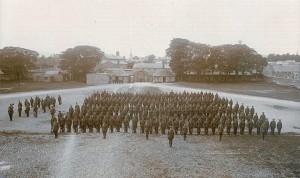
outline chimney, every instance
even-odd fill
[[[117,67],[120,68],[120,60],[117,60]]]
[[[116,51],[116,56],[119,56],[120,55],[119,51]]]

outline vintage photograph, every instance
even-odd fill
[[[85,0],[0,0],[0,178],[28,177],[33,178],[83,178],[158,178],[165,177],[173,178],[267,177],[300,177],[300,1],[295,0]]]

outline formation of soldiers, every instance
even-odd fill
[[[34,117],[38,117],[38,109],[41,108],[42,108],[42,110],[45,114],[47,107],[51,112],[51,107],[55,107],[56,101],[55,97],[47,95],[44,99],[37,96],[35,98],[25,99],[24,104],[20,101],[19,101],[17,106],[18,108],[18,116],[21,117],[22,117],[22,113],[23,109],[26,116],[27,117],[29,117],[30,113],[30,110],[32,110],[32,113]],[[10,104],[10,105],[8,108],[8,112],[10,119],[11,122],[12,120],[14,111],[13,106],[15,104]],[[60,106],[62,104],[62,100],[60,94],[58,97],[58,102]]]
[[[51,117],[51,132],[54,132],[56,138],[58,132],[71,132],[73,127],[74,133],[82,132],[82,133],[95,131],[99,133],[102,128],[103,138],[106,138],[107,131],[114,132],[120,132],[121,128],[126,134],[130,127],[133,133],[137,133],[138,127],[141,134],[145,134],[147,139],[151,133],[160,134],[165,134],[168,130],[168,138],[173,141],[174,135],[181,134],[186,140],[187,134],[214,134],[218,131],[221,140],[224,130],[228,135],[232,133],[235,135],[239,134],[243,135],[246,128],[250,135],[256,127],[257,134],[261,134],[263,139],[271,127],[271,134],[274,135],[276,126],[280,135],[282,124],[280,120],[277,124],[275,120],[270,122],[263,112],[259,117],[253,107],[245,106],[236,102],[234,105],[231,99],[224,98],[219,97],[218,94],[198,92],[199,93],[190,93],[186,92],[178,93],[173,92],[160,94],[120,93],[111,93],[103,91],[101,92],[96,92],[86,98],[81,106],[76,103],[74,107],[70,106],[69,111],[64,115],[60,110],[57,115],[57,118],[54,104],[50,109]],[[170,147],[173,143],[170,141]]]

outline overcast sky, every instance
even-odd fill
[[[0,48],[7,46],[16,46],[31,49],[43,54],[60,53],[66,49],[81,45],[89,45],[96,46],[106,53],[115,54],[116,51],[120,51],[120,55],[129,57],[131,47],[133,55],[144,56],[151,54],[158,56],[164,56],[170,42],[174,38],[184,38],[192,41],[211,45],[230,44],[236,44],[240,40],[261,54],[266,55],[270,53],[287,53],[294,54],[300,51],[300,0],[294,0],[244,0],[129,0],[0,0]]]

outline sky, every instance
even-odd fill
[[[129,57],[131,49],[133,56],[146,56],[152,54],[159,56],[165,56],[165,51],[173,38],[183,38],[194,42],[212,45],[236,44],[240,41],[263,55],[267,55],[271,53],[280,54],[288,53],[293,54],[300,53],[300,0],[294,0],[83,0],[0,0],[0,48],[7,46],[21,47],[33,50],[45,55],[56,54],[79,45],[87,45],[99,47],[104,53],[115,54],[118,50],[121,56]]]

